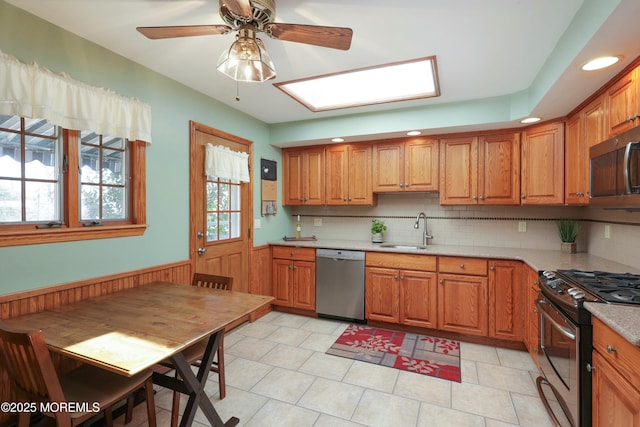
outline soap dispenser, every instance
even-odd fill
[[[301,238],[301,230],[300,215],[297,215],[296,231],[295,236],[298,240],[299,239]]]

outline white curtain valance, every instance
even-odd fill
[[[233,151],[226,147],[222,146],[215,146],[207,143],[205,157],[205,176],[214,177],[221,179],[228,179],[234,182],[250,182],[248,162],[248,153]]]
[[[151,142],[151,110],[150,106],[135,99],[122,96],[108,89],[88,85],[77,81],[62,73],[55,73],[35,63],[26,65],[13,57],[0,51],[0,114],[22,116],[32,118],[43,118],[55,125],[74,130],[89,130],[100,134],[137,140]]]

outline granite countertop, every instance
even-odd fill
[[[476,257],[500,259],[513,259],[523,261],[535,270],[546,270],[575,269],[593,271],[597,270],[602,271],[640,274],[640,269],[586,253],[567,254],[560,251],[519,248],[512,248],[442,245],[428,245],[426,249],[392,248],[385,247],[366,241],[341,240],[337,239],[321,239],[314,241],[286,241],[282,240],[270,242],[271,245],[278,245],[332,249],[355,250],[433,255]],[[588,303],[584,306],[594,315],[634,345],[640,346],[640,306],[634,306],[618,304]],[[399,244],[404,244],[400,242],[393,242]]]
[[[585,303],[585,307],[595,316],[635,346],[640,346],[640,310],[637,306],[616,304],[589,303]]]

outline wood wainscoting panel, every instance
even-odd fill
[[[251,254],[250,277],[250,285],[249,292],[255,294],[273,296],[272,275],[271,247],[268,245],[261,245],[263,246],[254,247]]]

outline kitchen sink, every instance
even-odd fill
[[[408,249],[418,250],[422,250],[427,248],[427,246],[420,245],[416,244],[405,244],[387,243],[383,243],[379,246],[385,248],[391,248],[407,250]]]

